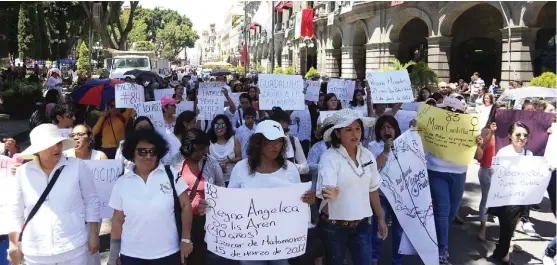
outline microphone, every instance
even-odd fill
[[[385,137],[388,139],[392,139],[393,137],[389,134],[385,134]],[[394,151],[394,142],[391,146],[391,151]]]

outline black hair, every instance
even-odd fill
[[[254,175],[256,170],[261,164],[261,154],[263,146],[263,141],[267,139],[265,137],[262,133],[257,133],[252,135],[249,139],[247,148],[246,152],[248,161],[248,167],[250,175]],[[279,155],[277,156],[276,161],[279,168],[287,169],[286,149],[287,143],[285,138],[280,138],[283,142],[282,148]]]
[[[530,130],[528,126],[524,123],[521,121],[516,121],[510,125],[508,129],[508,133],[509,135],[513,133],[515,129],[515,128],[519,127],[523,128],[528,132],[526,133],[530,134]]]
[[[430,98],[432,98],[436,100],[437,101],[443,98],[443,95],[442,94],[438,92],[434,92],[434,93],[430,95]]]
[[[159,162],[161,158],[165,156],[168,151],[167,143],[163,137],[158,133],[154,130],[149,130],[141,129],[143,130],[138,130],[131,134],[126,135],[123,146],[122,150],[122,154],[124,158],[135,163],[134,159],[135,157],[135,152],[137,144],[142,141],[147,142],[154,145],[156,153],[157,158],[157,162]]]
[[[342,109],[341,102],[338,98],[335,93],[329,93],[325,95],[324,101],[324,105],[323,107],[325,111],[328,111],[327,106],[327,102],[333,98],[333,97],[337,99],[337,109],[335,110],[340,110]]]
[[[73,105],[65,103],[60,103],[55,106],[50,113],[51,115],[51,121],[58,125],[58,121],[57,116],[63,116],[66,114],[70,116],[70,117],[74,115],[75,113],[75,109]]]
[[[290,115],[286,112],[281,109],[273,112],[273,113],[270,117],[270,119],[279,123],[283,122],[287,122],[290,123],[291,121]]]
[[[327,94],[327,88],[328,82],[322,82],[320,86],[320,94]]]
[[[60,93],[58,90],[54,89],[49,89],[46,94],[44,99],[44,103],[45,105],[51,103],[55,103],[55,104],[59,102],[59,97]]]
[[[184,111],[177,116],[174,129],[174,133],[179,139],[184,136],[186,129],[186,125],[185,127],[184,123],[188,123],[195,119],[196,117],[196,113],[192,111]]]
[[[189,157],[195,152],[199,149],[199,145],[208,146],[210,145],[210,140],[206,133],[202,130],[195,128],[191,128],[193,129],[186,130],[183,134],[181,139],[181,143],[180,152],[183,157]]]
[[[375,137],[378,143],[381,139],[380,132],[385,123],[387,123],[394,128],[395,132],[395,135],[393,135],[393,139],[395,139],[401,135],[401,130],[399,126],[398,121],[391,115],[384,115],[379,118],[378,118],[374,127]]]
[[[422,95],[422,93],[424,90],[429,92],[430,97],[431,95],[431,91],[427,88],[422,88],[420,91],[416,100],[416,102],[421,102],[427,100],[427,98],[424,98]]]
[[[223,120],[224,123],[226,127],[226,131],[224,136],[226,140],[229,140],[234,134],[231,122],[229,118],[226,115],[222,114],[218,114],[212,121],[210,125],[210,128],[207,134],[209,138],[212,143],[216,143],[217,142],[217,138],[214,127],[218,120]]]
[[[244,93],[240,94],[239,99],[243,99],[242,98],[249,100],[251,103],[251,100],[248,94],[249,93],[243,92]]]
[[[335,148],[339,148],[341,145],[341,141],[339,137],[336,134],[337,130],[339,133],[342,128],[337,128],[332,131],[330,136],[331,138],[330,145]],[[361,131],[362,136],[361,137],[361,141],[364,140],[364,129],[362,121],[360,119],[356,120],[358,121],[360,125],[362,130]]]
[[[257,115],[256,111],[253,107],[249,107],[243,110],[243,118],[245,119],[246,116],[250,116],[257,117]]]
[[[352,101],[350,101],[349,105],[353,107],[360,106],[364,106],[365,100],[361,99],[363,100],[358,104],[356,104],[356,98],[358,93],[363,93],[361,94],[365,96],[365,94],[364,90],[360,89],[356,89],[354,92],[353,96]]]

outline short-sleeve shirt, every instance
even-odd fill
[[[174,200],[172,188],[170,181],[163,165],[159,163],[158,167],[153,170],[145,181],[132,170],[120,177],[114,185],[109,203],[110,208],[124,212],[125,218],[122,229],[121,244],[121,254],[134,258],[145,259],[157,259],[171,255],[179,251],[179,236],[177,230],[174,213]],[[172,170],[176,191],[178,196],[187,190],[186,182],[182,179],[176,179],[178,174]]]
[[[274,172],[266,174],[255,172],[250,175],[248,164],[248,159],[244,159],[238,162],[232,171],[228,188],[273,188],[290,186],[295,183],[301,183],[300,176],[296,167],[292,162],[286,161],[287,165],[286,168],[281,168]]]

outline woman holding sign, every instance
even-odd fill
[[[372,118],[360,117],[357,112],[350,109],[344,109],[330,116],[333,126],[324,132],[324,140],[332,146],[322,155],[319,165],[319,173],[316,190],[318,197],[322,198],[319,227],[322,231],[325,248],[325,263],[329,265],[343,265],[346,248],[350,251],[354,265],[367,265],[372,264],[372,227],[369,221],[369,217],[376,213],[378,221],[379,238],[385,239],[388,233],[378,192],[381,180],[378,172],[375,157],[371,152],[360,145],[363,133],[363,128],[372,126],[376,120]]]

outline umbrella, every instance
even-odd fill
[[[500,101],[517,100],[530,97],[543,98],[557,98],[557,89],[553,88],[539,87],[523,87],[525,88],[510,89],[506,89],[501,95],[498,99]]]
[[[223,76],[230,75],[231,73],[230,71],[226,69],[219,68],[217,69],[212,70],[211,75],[212,76]]]
[[[125,72],[124,75],[131,75],[135,76],[136,80],[137,81],[141,84],[145,83],[146,82],[154,82],[154,81],[160,84],[162,84],[163,80],[159,75],[153,72],[149,71],[135,69]]]
[[[114,79],[97,79],[89,81],[80,87],[74,90],[71,95],[74,101],[79,104],[96,106],[97,107],[104,108],[107,104],[111,100],[115,98],[115,85],[125,82],[120,80]]]

